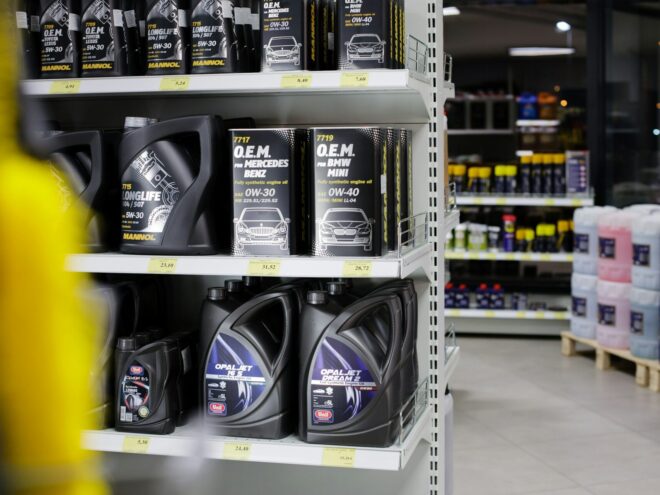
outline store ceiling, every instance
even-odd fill
[[[584,2],[563,2],[559,4],[525,5],[477,5],[477,1],[463,1],[445,2],[445,6],[452,5],[458,6],[461,11],[461,15],[445,17],[445,51],[457,58],[482,58],[489,57],[506,58],[510,47],[534,46],[564,47],[568,45],[567,34],[556,32],[555,23],[561,20],[568,22],[572,25],[572,45],[576,50],[576,56],[586,56],[586,7]]]

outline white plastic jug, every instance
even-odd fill
[[[598,240],[599,246],[598,275],[599,279],[613,282],[626,283],[631,283],[632,259],[632,234],[631,229],[633,221],[647,215],[643,210],[633,210],[629,209],[605,213],[598,218]]]
[[[648,359],[658,359],[660,352],[660,292],[656,291],[651,291],[633,287],[630,292],[631,311],[630,324],[630,350],[632,354],[638,357]]]
[[[598,318],[597,285],[598,280],[596,276],[574,273],[572,277],[572,305],[571,330],[574,335],[584,338],[591,339],[596,339],[596,329]]]
[[[579,273],[593,275],[597,275],[598,249],[598,243],[597,224],[599,217],[606,213],[617,210],[612,207],[587,207],[574,210],[574,252],[573,271]]]
[[[606,347],[618,349],[627,349],[629,345],[630,325],[630,295],[631,285],[621,283],[599,280],[597,284],[598,308],[597,339],[600,344]]]
[[[652,214],[636,219],[632,225],[633,260],[632,273],[632,282],[635,287],[656,291],[660,291],[660,214]]]

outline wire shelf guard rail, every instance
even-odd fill
[[[397,254],[399,258],[416,248],[424,246],[429,243],[429,213],[421,213],[404,219],[399,222],[397,230]]]

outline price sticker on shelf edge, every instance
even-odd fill
[[[312,84],[312,74],[286,74],[282,76],[280,86],[284,89],[293,89],[310,88]]]
[[[64,80],[57,80],[52,82],[50,87],[49,94],[76,94],[80,92],[81,80]]]
[[[353,261],[349,260],[344,262],[343,270],[342,271],[343,277],[352,278],[366,278],[371,277],[373,269],[373,263],[370,261]]]
[[[347,71],[341,73],[340,87],[367,87],[369,84],[369,72],[361,72]]]
[[[187,76],[166,76],[161,79],[160,86],[160,91],[185,91],[189,88],[190,78]]]
[[[125,453],[142,454],[146,454],[148,451],[150,440],[148,437],[125,436],[123,441],[122,450]]]
[[[265,259],[261,260],[250,260],[248,267],[248,276],[269,277],[276,277],[280,275],[281,262],[278,260],[274,260]]]
[[[228,460],[241,460],[245,461],[250,459],[251,451],[251,443],[225,442],[223,449],[223,459]]]
[[[496,318],[497,315],[495,311],[487,310],[484,312],[484,316],[487,318]]]
[[[147,272],[151,274],[171,274],[176,272],[177,262],[177,258],[150,258],[148,265]]]
[[[355,463],[355,449],[347,448],[332,448],[328,447],[323,449],[322,462],[322,466],[345,468],[353,468]]]
[[[495,200],[495,204],[500,206],[505,205],[506,205],[508,201],[507,200],[506,198],[498,198]]]

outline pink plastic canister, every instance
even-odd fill
[[[599,279],[612,282],[631,283],[632,255],[632,239],[631,228],[634,220],[647,214],[644,210],[636,210],[629,209],[605,214],[598,219],[598,241],[599,245],[598,274]]]
[[[629,345],[631,307],[630,298],[631,284],[624,284],[599,280],[597,286],[598,312],[597,337],[598,342],[603,346],[618,349],[627,349]]]

